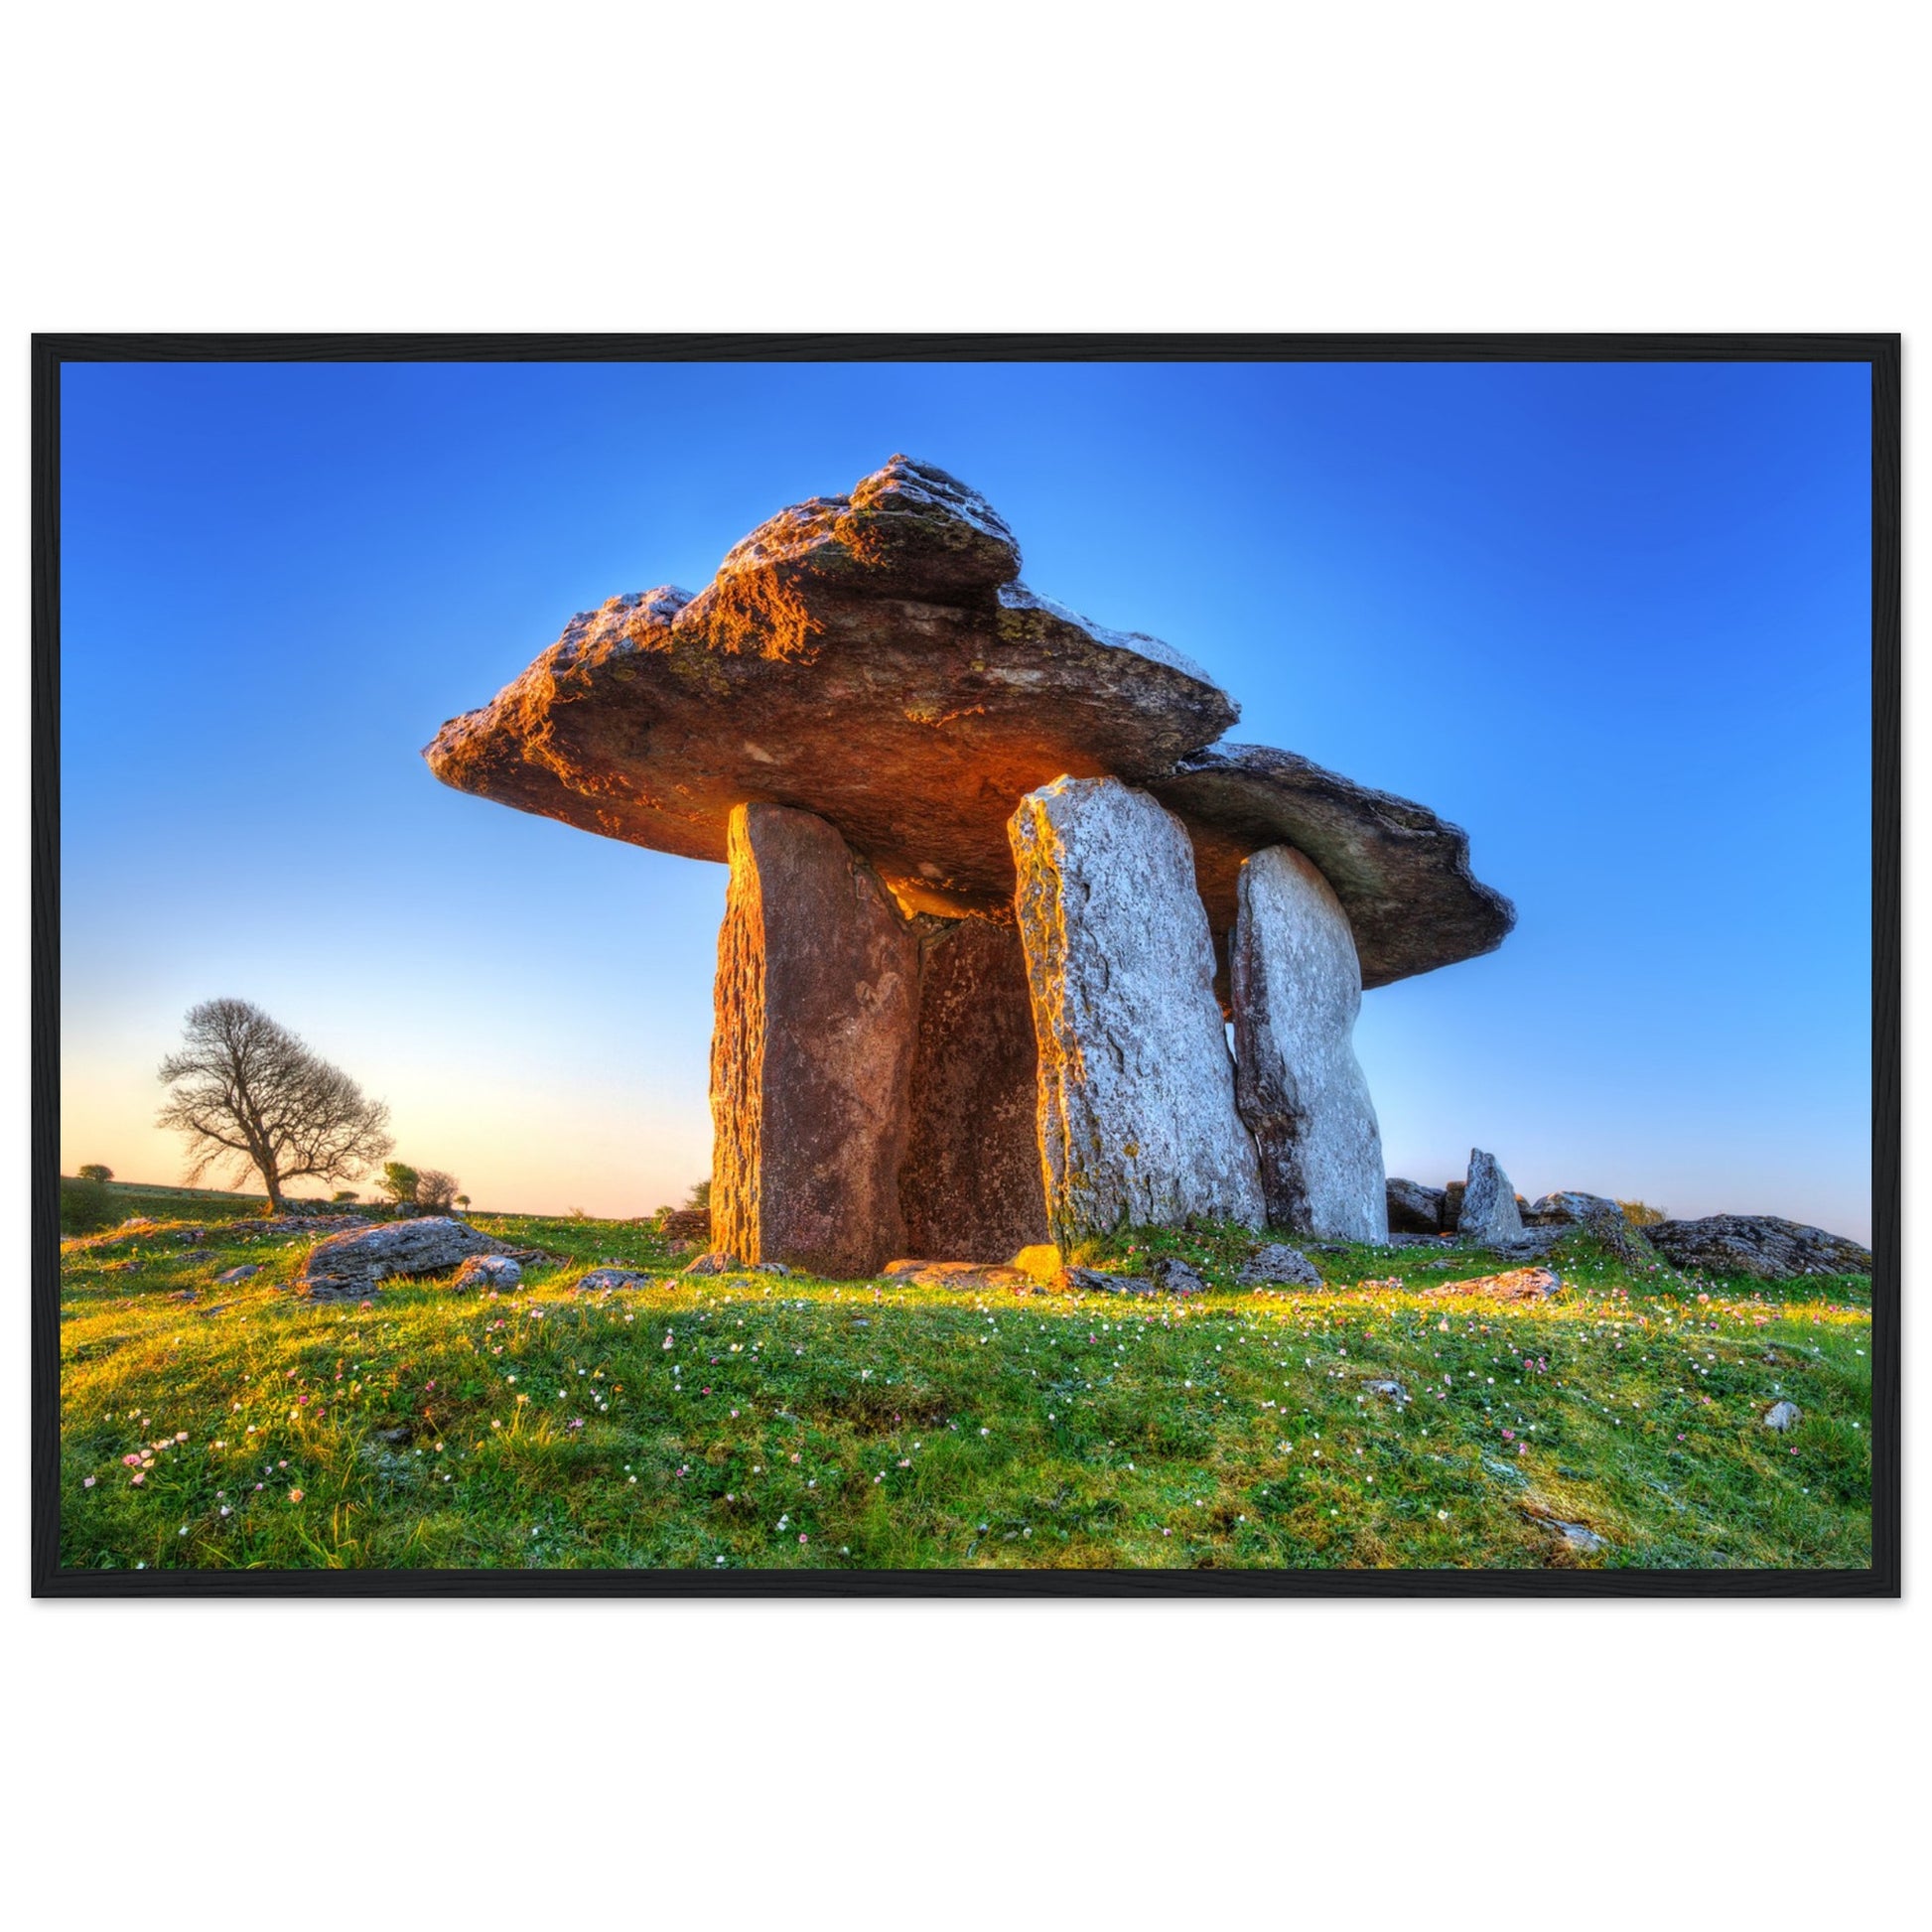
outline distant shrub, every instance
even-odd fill
[[[455,1196],[455,1205],[461,1210],[468,1210],[471,1204],[471,1197],[466,1193],[460,1193]]]
[[[1628,1222],[1639,1227],[1659,1223],[1670,1218],[1667,1210],[1655,1207],[1639,1200],[1619,1200],[1617,1204]]]
[[[356,1189],[338,1189],[332,1196],[332,1202],[337,1203],[345,1203],[355,1202],[359,1200],[359,1194]]]
[[[63,1234],[83,1234],[103,1230],[115,1224],[118,1214],[118,1204],[103,1182],[89,1177],[71,1178],[61,1178],[60,1223]]]
[[[77,1174],[80,1179],[104,1185],[113,1179],[113,1172],[103,1164],[91,1163],[78,1168]]]
[[[397,1161],[388,1161],[383,1167],[379,1183],[382,1192],[398,1205],[415,1201],[419,1177],[417,1170],[407,1164]]]
[[[459,1183],[454,1175],[438,1170],[420,1170],[413,1199],[419,1208],[438,1213],[447,1213],[454,1205]]]
[[[708,1209],[711,1204],[712,1180],[708,1177],[690,1186],[683,1205],[687,1209]]]

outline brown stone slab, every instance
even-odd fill
[[[776,1260],[831,1278],[865,1277],[907,1246],[897,1187],[909,1127],[908,1085],[917,1029],[918,941],[874,872],[825,822],[804,812],[759,803],[738,807],[729,821],[731,878],[720,941],[712,1053],[713,1246],[753,1264]]]

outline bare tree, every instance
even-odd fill
[[[419,1171],[414,1197],[417,1205],[437,1213],[448,1213],[455,1203],[459,1183],[457,1177],[442,1171],[425,1169]]]
[[[260,1175],[274,1211],[283,1209],[282,1183],[300,1177],[330,1180],[352,1178],[391,1150],[386,1104],[366,1099],[352,1079],[312,1052],[301,1040],[252,1004],[231,998],[198,1004],[186,1017],[184,1049],[165,1058],[158,1076],[171,1089],[156,1124],[188,1136],[190,1181],[226,1163],[237,1185],[251,1170]]]

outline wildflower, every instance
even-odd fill
[[[96,1479],[92,1474],[83,1477],[83,1487],[91,1487],[95,1485]]]
[[[299,1487],[292,1487],[289,1492],[289,1497],[292,1503],[300,1503],[304,1498],[304,1491]]]

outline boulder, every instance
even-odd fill
[[[1475,1246],[1496,1246],[1520,1238],[1524,1231],[1513,1188],[1493,1155],[1472,1149],[1457,1225],[1458,1237]]]
[[[648,1288],[654,1286],[654,1278],[648,1274],[617,1266],[606,1265],[591,1269],[574,1284],[577,1293],[606,1293]]]
[[[897,455],[845,496],[815,498],[780,512],[730,550],[711,585],[695,596],[672,587],[617,598],[572,620],[560,639],[487,706],[447,723],[423,756],[449,785],[600,834],[691,858],[728,859],[730,814],[748,798],[807,809],[833,823],[909,910],[1004,915],[1014,885],[1005,825],[1021,796],[1067,773],[1153,777],[1214,741],[1238,716],[1202,671],[1156,638],[1099,626],[1018,583],[1019,551],[1005,523],[977,492],[933,467]]]
[[[654,1219],[657,1233],[667,1242],[690,1241],[709,1246],[712,1230],[712,1218],[709,1206],[666,1209]]]
[[[1322,874],[1301,853],[1280,844],[1251,856],[1240,869],[1231,968],[1237,1109],[1255,1140],[1268,1224],[1347,1241],[1381,1245],[1389,1233],[1386,1180],[1378,1119],[1351,1039],[1361,998],[1360,972],[1347,917]]]
[[[1568,1190],[1542,1196],[1529,1210],[1527,1233],[1509,1246],[1511,1253],[1524,1246],[1532,1236],[1567,1238],[1574,1234],[1587,1235],[1612,1251],[1623,1261],[1643,1265],[1654,1263],[1658,1257],[1642,1232],[1631,1223],[1616,1200],[1577,1190]]]
[[[1004,1255],[1045,1241],[1047,1233],[1041,1167],[1035,1126],[1037,1091],[1037,1059],[1024,951],[1016,928],[980,918],[949,921],[921,920],[917,1035],[911,1073],[908,1144],[898,1183],[907,1247],[920,1254]]]
[[[1281,1286],[1323,1287],[1322,1277],[1304,1253],[1290,1245],[1271,1243],[1263,1246],[1243,1265],[1236,1278],[1237,1285],[1243,1287]]]
[[[1801,1412],[1797,1406],[1788,1400],[1781,1400],[1770,1408],[1762,1418],[1763,1426],[1777,1433],[1788,1433],[1801,1419]]]
[[[1446,1234],[1454,1234],[1458,1229],[1466,1185],[1464,1180],[1457,1179],[1447,1183],[1443,1191],[1442,1218],[1439,1231]]]
[[[1514,925],[1515,909],[1505,897],[1473,879],[1466,833],[1416,802],[1363,786],[1290,752],[1249,745],[1222,744],[1184,759],[1168,775],[1148,781],[1147,788],[1183,820],[1193,841],[1199,887],[1219,948],[1237,923],[1239,868],[1251,853],[1286,843],[1311,860],[1336,895],[1352,930],[1363,988],[1371,988],[1496,949]]]
[[[1158,1288],[1168,1293],[1181,1295],[1203,1293],[1207,1291],[1209,1284],[1194,1268],[1181,1258],[1169,1256],[1157,1259],[1150,1266],[1149,1273]]]
[[[731,876],[719,948],[711,1080],[714,1127],[713,1241],[745,1262],[778,1259],[834,1279],[866,1276],[906,1246],[897,1182],[909,1136],[909,1077],[917,1025],[918,942],[876,874],[821,817],[781,806],[756,803],[738,806],[731,819]]]
[[[1010,826],[1018,877],[1016,907],[1028,970],[1038,1061],[1037,1137],[1044,1168],[1046,1216],[1051,1238],[1060,1247],[1131,1224],[1177,1225],[1189,1215],[1259,1226],[1265,1215],[1255,1146],[1236,1113],[1232,1062],[1212,982],[1212,955],[1186,835],[1176,820],[1146,794],[1111,778],[1063,778],[1023,798]]]
[[[738,1254],[720,1249],[698,1254],[683,1268],[684,1275],[711,1276],[747,1272],[745,1264]]]
[[[1538,1302],[1560,1294],[1564,1285],[1562,1276],[1555,1270],[1544,1266],[1534,1266],[1481,1277],[1456,1280],[1434,1285],[1422,1291],[1424,1297],[1474,1296],[1512,1302]]]
[[[1561,1190],[1541,1197],[1521,1213],[1525,1223],[1534,1226],[1578,1226],[1612,1215],[1622,1218],[1622,1210],[1615,1201],[1578,1190]]]
[[[475,1289],[486,1291],[504,1292],[516,1288],[522,1282],[522,1268],[516,1260],[506,1255],[491,1254],[471,1257],[461,1265],[451,1283],[452,1289],[459,1292]]]
[[[1401,1178],[1391,1178],[1386,1183],[1387,1224],[1390,1232],[1434,1236],[1442,1230],[1445,1198],[1444,1190]]]
[[[1670,1220],[1649,1224],[1642,1230],[1649,1243],[1677,1268],[1721,1276],[1742,1276],[1766,1280],[1783,1280],[1822,1274],[1870,1274],[1873,1263],[1871,1250],[1848,1238],[1772,1216],[1719,1215],[1696,1220]]]
[[[360,1299],[385,1279],[438,1274],[456,1268],[472,1256],[495,1253],[495,1243],[461,1220],[449,1217],[429,1216],[335,1233],[317,1242],[305,1259],[294,1285],[297,1292],[318,1300]]]
[[[1388,1378],[1376,1378],[1365,1381],[1363,1385],[1365,1392],[1393,1401],[1401,1405],[1407,1404],[1411,1398],[1407,1389],[1400,1381]]]
[[[901,1258],[889,1263],[883,1272],[885,1279],[906,1281],[919,1286],[974,1292],[1032,1292],[1036,1284],[1029,1274],[1007,1264],[968,1261],[931,1261]]]

